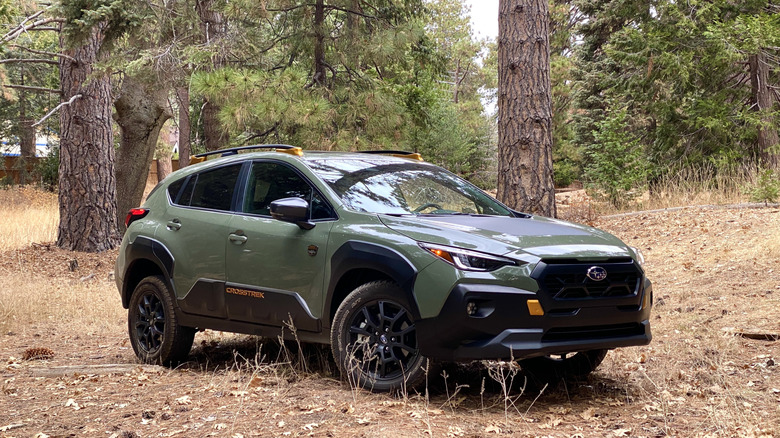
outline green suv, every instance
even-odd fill
[[[400,152],[358,153],[313,152],[284,145],[265,145],[222,150],[222,157],[189,166],[170,175],[151,192],[142,208],[130,210],[116,266],[116,280],[124,308],[129,309],[129,335],[134,351],[142,361],[171,365],[187,358],[197,329],[210,329],[330,344],[342,375],[361,386],[382,391],[415,386],[424,380],[426,358],[438,361],[515,359],[528,371],[542,375],[581,376],[593,371],[611,348],[649,344],[651,337],[649,319],[652,300],[651,282],[645,278],[641,253],[602,230],[513,211],[466,181],[441,168],[421,161],[419,155]],[[244,148],[258,152],[237,153]]]

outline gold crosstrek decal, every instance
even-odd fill
[[[248,290],[230,287],[226,287],[226,293],[233,294],[243,296],[247,296],[255,298],[264,298],[264,293],[262,292]]]

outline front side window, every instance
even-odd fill
[[[307,163],[340,197],[347,207],[353,210],[372,213],[397,214],[470,214],[508,216],[514,216],[511,211],[468,182],[438,167],[421,163],[405,163],[367,159],[335,159],[311,160]]]
[[[241,164],[236,164],[202,172],[197,174],[191,175],[177,200],[173,198],[176,194],[169,192],[176,205],[187,206],[224,211],[230,211],[234,192],[241,168]]]
[[[247,187],[243,207],[243,212],[257,215],[270,216],[270,204],[279,199],[294,197],[301,198],[309,202],[310,208],[311,220],[331,219],[335,216],[330,207],[316,190],[307,181],[291,168],[282,164],[270,162],[254,162],[247,183]]]

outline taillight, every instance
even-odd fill
[[[128,213],[126,217],[125,222],[126,228],[130,226],[134,221],[140,219],[144,217],[149,213],[149,209],[141,208],[132,208]]]

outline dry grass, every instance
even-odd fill
[[[745,190],[755,185],[758,177],[758,169],[753,166],[746,166],[716,171],[715,167],[709,166],[694,169],[688,168],[674,172],[650,184],[650,190],[618,208],[601,199],[597,193],[589,193],[593,196],[588,201],[579,205],[573,205],[572,216],[563,218],[575,220],[579,219],[583,222],[590,222],[589,218],[626,212],[656,210],[687,206],[714,205],[725,205],[749,202],[750,197]]]
[[[3,207],[3,219],[0,223],[0,251],[5,251],[23,248],[35,242],[49,242],[56,239],[59,217],[57,199],[57,195],[28,186],[15,186],[8,188],[0,189],[0,203]]]
[[[118,302],[115,284],[105,280],[69,281],[54,282],[48,278],[37,278],[31,275],[0,275],[0,333],[16,330],[27,325],[33,325],[41,323],[55,323],[64,329],[78,325],[82,330],[99,331],[108,327],[116,327],[117,323],[125,318],[125,311]]]

